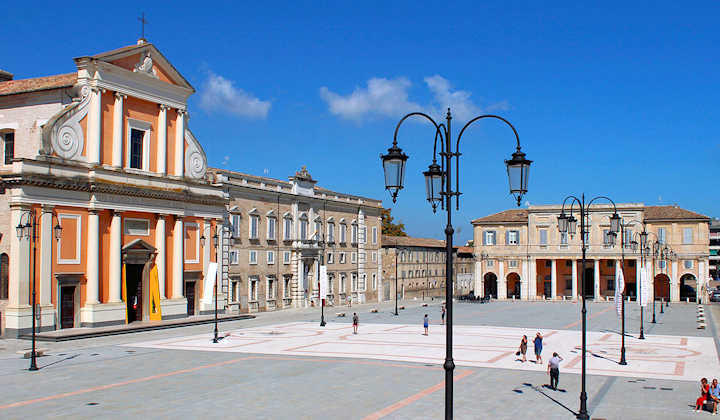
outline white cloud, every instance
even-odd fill
[[[423,78],[425,83],[432,96],[431,103],[423,106],[409,100],[408,91],[412,83],[406,78],[400,77],[395,79],[377,78],[370,79],[365,88],[358,87],[350,94],[344,96],[331,91],[326,87],[320,88],[320,95],[327,104],[331,113],[349,119],[359,120],[366,116],[375,115],[397,117],[409,112],[418,111],[425,112],[438,119],[443,119],[449,106],[456,120],[466,121],[484,112],[490,112],[509,109],[509,104],[505,101],[483,107],[477,105],[471,98],[471,92],[463,90],[454,90],[449,80],[439,75],[435,75]]]
[[[222,165],[227,165],[229,162],[230,158],[231,157],[227,155],[223,157]]]
[[[407,91],[411,85],[409,80],[401,77],[396,79],[376,78],[369,79],[365,88],[357,87],[351,94],[343,96],[331,91],[326,87],[321,87],[320,92],[321,97],[328,105],[331,113],[345,118],[357,120],[367,115],[398,116],[419,109],[419,105],[409,101]]]
[[[204,83],[200,95],[200,107],[209,112],[215,112],[224,113],[247,118],[266,118],[271,106],[270,101],[263,101],[240,88],[235,87],[233,82],[225,78],[210,71],[207,78]]]

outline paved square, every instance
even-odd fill
[[[352,328],[349,324],[329,323],[325,328],[309,322],[293,322],[229,331],[227,337],[218,343],[212,343],[208,334],[131,344],[127,346],[177,350],[216,351],[270,355],[356,358],[422,363],[442,364],[445,357],[445,326],[432,325],[429,336],[424,335],[420,325],[386,324],[362,324],[357,335],[352,334]],[[709,370],[720,371],[720,366],[713,339],[706,337],[690,337],[647,335],[645,340],[627,339],[626,346],[627,366],[619,367],[620,337],[616,333],[588,332],[588,374],[695,381]],[[547,366],[534,363],[533,332],[540,331],[544,334],[543,353],[545,364],[555,350],[566,360],[561,366],[564,373],[580,373],[581,355],[579,348],[581,333],[577,331],[484,326],[456,325],[454,329],[454,358],[456,365],[463,366],[544,371]],[[523,333],[529,336],[528,361],[523,364],[515,354]]]

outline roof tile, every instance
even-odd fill
[[[12,80],[0,82],[0,96],[10,95],[37,91],[53,89],[73,86],[77,80],[77,73],[70,73],[58,75],[26,79]]]

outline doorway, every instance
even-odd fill
[[[195,315],[195,308],[196,286],[196,282],[192,281],[193,282],[187,281],[185,284],[185,294],[187,301],[187,316],[191,316]]]
[[[495,299],[499,298],[498,297],[497,292],[497,276],[493,273],[486,273],[484,277],[484,297],[491,297]]]
[[[594,268],[586,268],[584,272],[585,296],[587,298],[594,298]],[[580,292],[582,295],[582,289]]]
[[[143,294],[142,281],[144,265],[138,264],[126,264],[126,291],[127,319],[129,323],[143,320]]]
[[[76,286],[61,286],[61,312],[60,316],[61,320],[61,328],[74,328],[74,320],[75,300],[74,298]]]

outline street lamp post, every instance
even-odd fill
[[[445,228],[446,242],[446,256],[445,285],[447,320],[446,337],[446,356],[444,364],[445,376],[445,419],[453,419],[453,371],[455,366],[452,355],[452,327],[453,323],[452,286],[452,246],[453,234],[451,202],[452,197],[456,197],[456,209],[459,209],[459,159],[460,155],[459,144],[465,130],[474,122],[486,118],[493,118],[502,121],[512,129],[516,138],[516,149],[511,159],[505,161],[510,185],[510,193],[514,195],[519,207],[523,196],[527,193],[528,174],[531,161],[527,160],[521,148],[517,132],[510,122],[496,115],[481,115],[470,120],[458,133],[454,152],[451,143],[451,113],[449,108],[444,123],[438,123],[425,113],[415,112],[405,115],[396,125],[392,146],[386,155],[381,155],[385,178],[385,187],[391,194],[393,202],[396,202],[397,195],[403,187],[405,171],[405,164],[408,158],[397,145],[397,134],[402,123],[410,117],[416,116],[426,118],[436,128],[432,162],[423,174],[425,178],[427,200],[431,205],[434,213],[439,205],[447,212],[447,223]],[[456,185],[454,191],[452,185],[452,158],[456,158]],[[439,137],[442,150],[437,154],[437,143]],[[439,154],[442,166],[437,164],[437,156]]]
[[[31,286],[32,324],[31,339],[32,343],[31,354],[31,361],[29,371],[38,371],[36,360],[36,293],[35,280],[36,244],[37,240],[36,223],[36,216],[34,210],[27,210],[20,215],[19,223],[16,227],[17,236],[19,240],[26,239],[32,242],[32,252],[28,254],[28,259],[29,279]],[[53,229],[55,239],[59,240],[61,235],[62,229],[58,221],[57,225]],[[23,220],[27,221],[23,224]]]
[[[398,290],[398,265],[399,251],[399,247],[396,246],[395,251],[395,305],[395,310],[394,315],[398,317],[398,295],[399,297]]]
[[[610,231],[616,234],[620,229],[620,220],[615,203],[609,198],[602,196],[596,197],[592,199],[586,204],[584,194],[582,194],[580,199],[572,195],[565,198],[562,206],[561,213],[558,217],[558,228],[561,233],[568,233],[572,236],[575,234],[577,226],[577,220],[572,214],[573,207],[576,203],[579,207],[580,217],[580,232],[582,244],[582,311],[582,356],[581,379],[580,409],[576,417],[579,419],[585,420],[589,419],[587,407],[586,378],[586,298],[585,267],[587,246],[585,237],[587,233],[586,226],[586,220],[590,207],[595,200],[602,199],[609,201],[613,206],[614,212],[610,219]],[[564,214],[565,203],[569,200],[571,201],[570,212],[569,216]]]
[[[214,336],[212,342],[217,343],[222,339],[218,335],[219,331],[218,330],[218,283],[217,278],[214,283],[214,293],[215,297],[214,301],[215,306],[214,311]],[[217,226],[216,231],[212,238],[213,247],[217,252],[218,242]],[[204,248],[206,240],[204,233],[200,238],[201,244]]]

